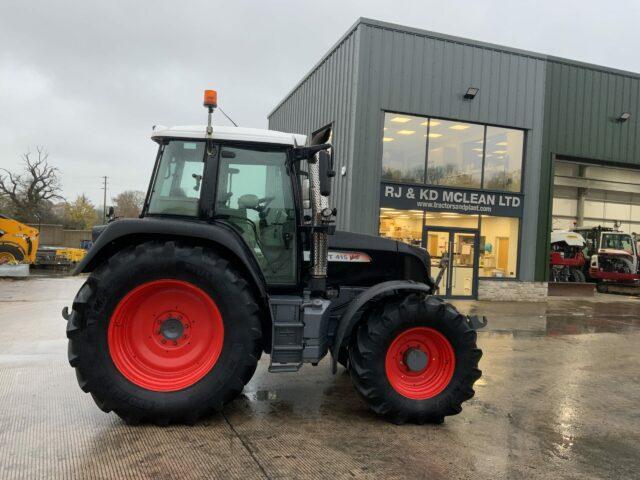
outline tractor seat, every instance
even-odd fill
[[[253,194],[246,194],[238,197],[238,207],[246,209],[254,209],[258,206],[258,202],[259,198]]]

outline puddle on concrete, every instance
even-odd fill
[[[610,296],[603,296],[596,299],[588,300],[575,299],[571,300],[557,300],[536,304],[520,304],[512,302],[499,302],[491,303],[481,302],[457,305],[463,313],[469,314],[486,315],[489,321],[489,325],[478,333],[483,334],[499,334],[522,338],[533,337],[609,333],[624,334],[640,331],[640,301],[629,301],[611,300]]]
[[[572,335],[598,334],[605,333],[626,334],[640,331],[640,320],[618,321],[609,319],[587,318],[583,317],[579,319],[573,318],[550,318],[546,319],[544,328],[536,329],[512,327],[510,328],[503,328],[497,325],[493,328],[490,326],[485,330],[479,331],[479,335],[502,336],[509,336],[515,338],[523,338],[548,337]]]
[[[254,393],[255,400],[260,401],[272,401],[277,399],[277,394],[275,391],[267,390],[259,390]]]

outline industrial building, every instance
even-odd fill
[[[453,252],[441,292],[451,297],[467,298],[537,299],[546,296],[550,230],[578,225],[618,225],[629,234],[640,230],[640,75],[589,64],[367,19],[359,19],[269,115],[269,129],[311,134],[330,128],[336,163],[333,204],[340,211],[338,228],[396,238],[428,249],[436,266],[444,252]]]

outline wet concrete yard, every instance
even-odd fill
[[[327,360],[316,367],[306,366],[297,374],[267,374],[268,357],[262,358],[258,371],[241,398],[229,405],[224,412],[192,427],[129,427],[113,414],[106,415],[78,388],[73,371],[66,361],[65,325],[59,314],[62,307],[70,303],[82,280],[75,278],[40,278],[16,281],[0,280],[0,479],[65,478],[426,478],[430,479],[451,478],[640,478],[640,299],[600,295],[592,299],[553,299],[545,304],[458,302],[459,309],[490,316],[490,326],[478,336],[484,355],[480,365],[485,374],[476,385],[476,397],[466,404],[463,413],[437,426],[391,425],[368,412],[357,396],[344,369],[332,377]]]

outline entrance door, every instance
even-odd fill
[[[509,238],[505,237],[496,237],[497,245],[497,267],[504,272],[505,276],[508,275],[509,246]]]
[[[460,229],[436,227],[425,227],[423,237],[423,244],[431,257],[432,277],[437,278],[443,257],[448,261],[439,285],[439,295],[456,298],[475,298],[477,294],[479,235],[477,230],[471,229]]]

